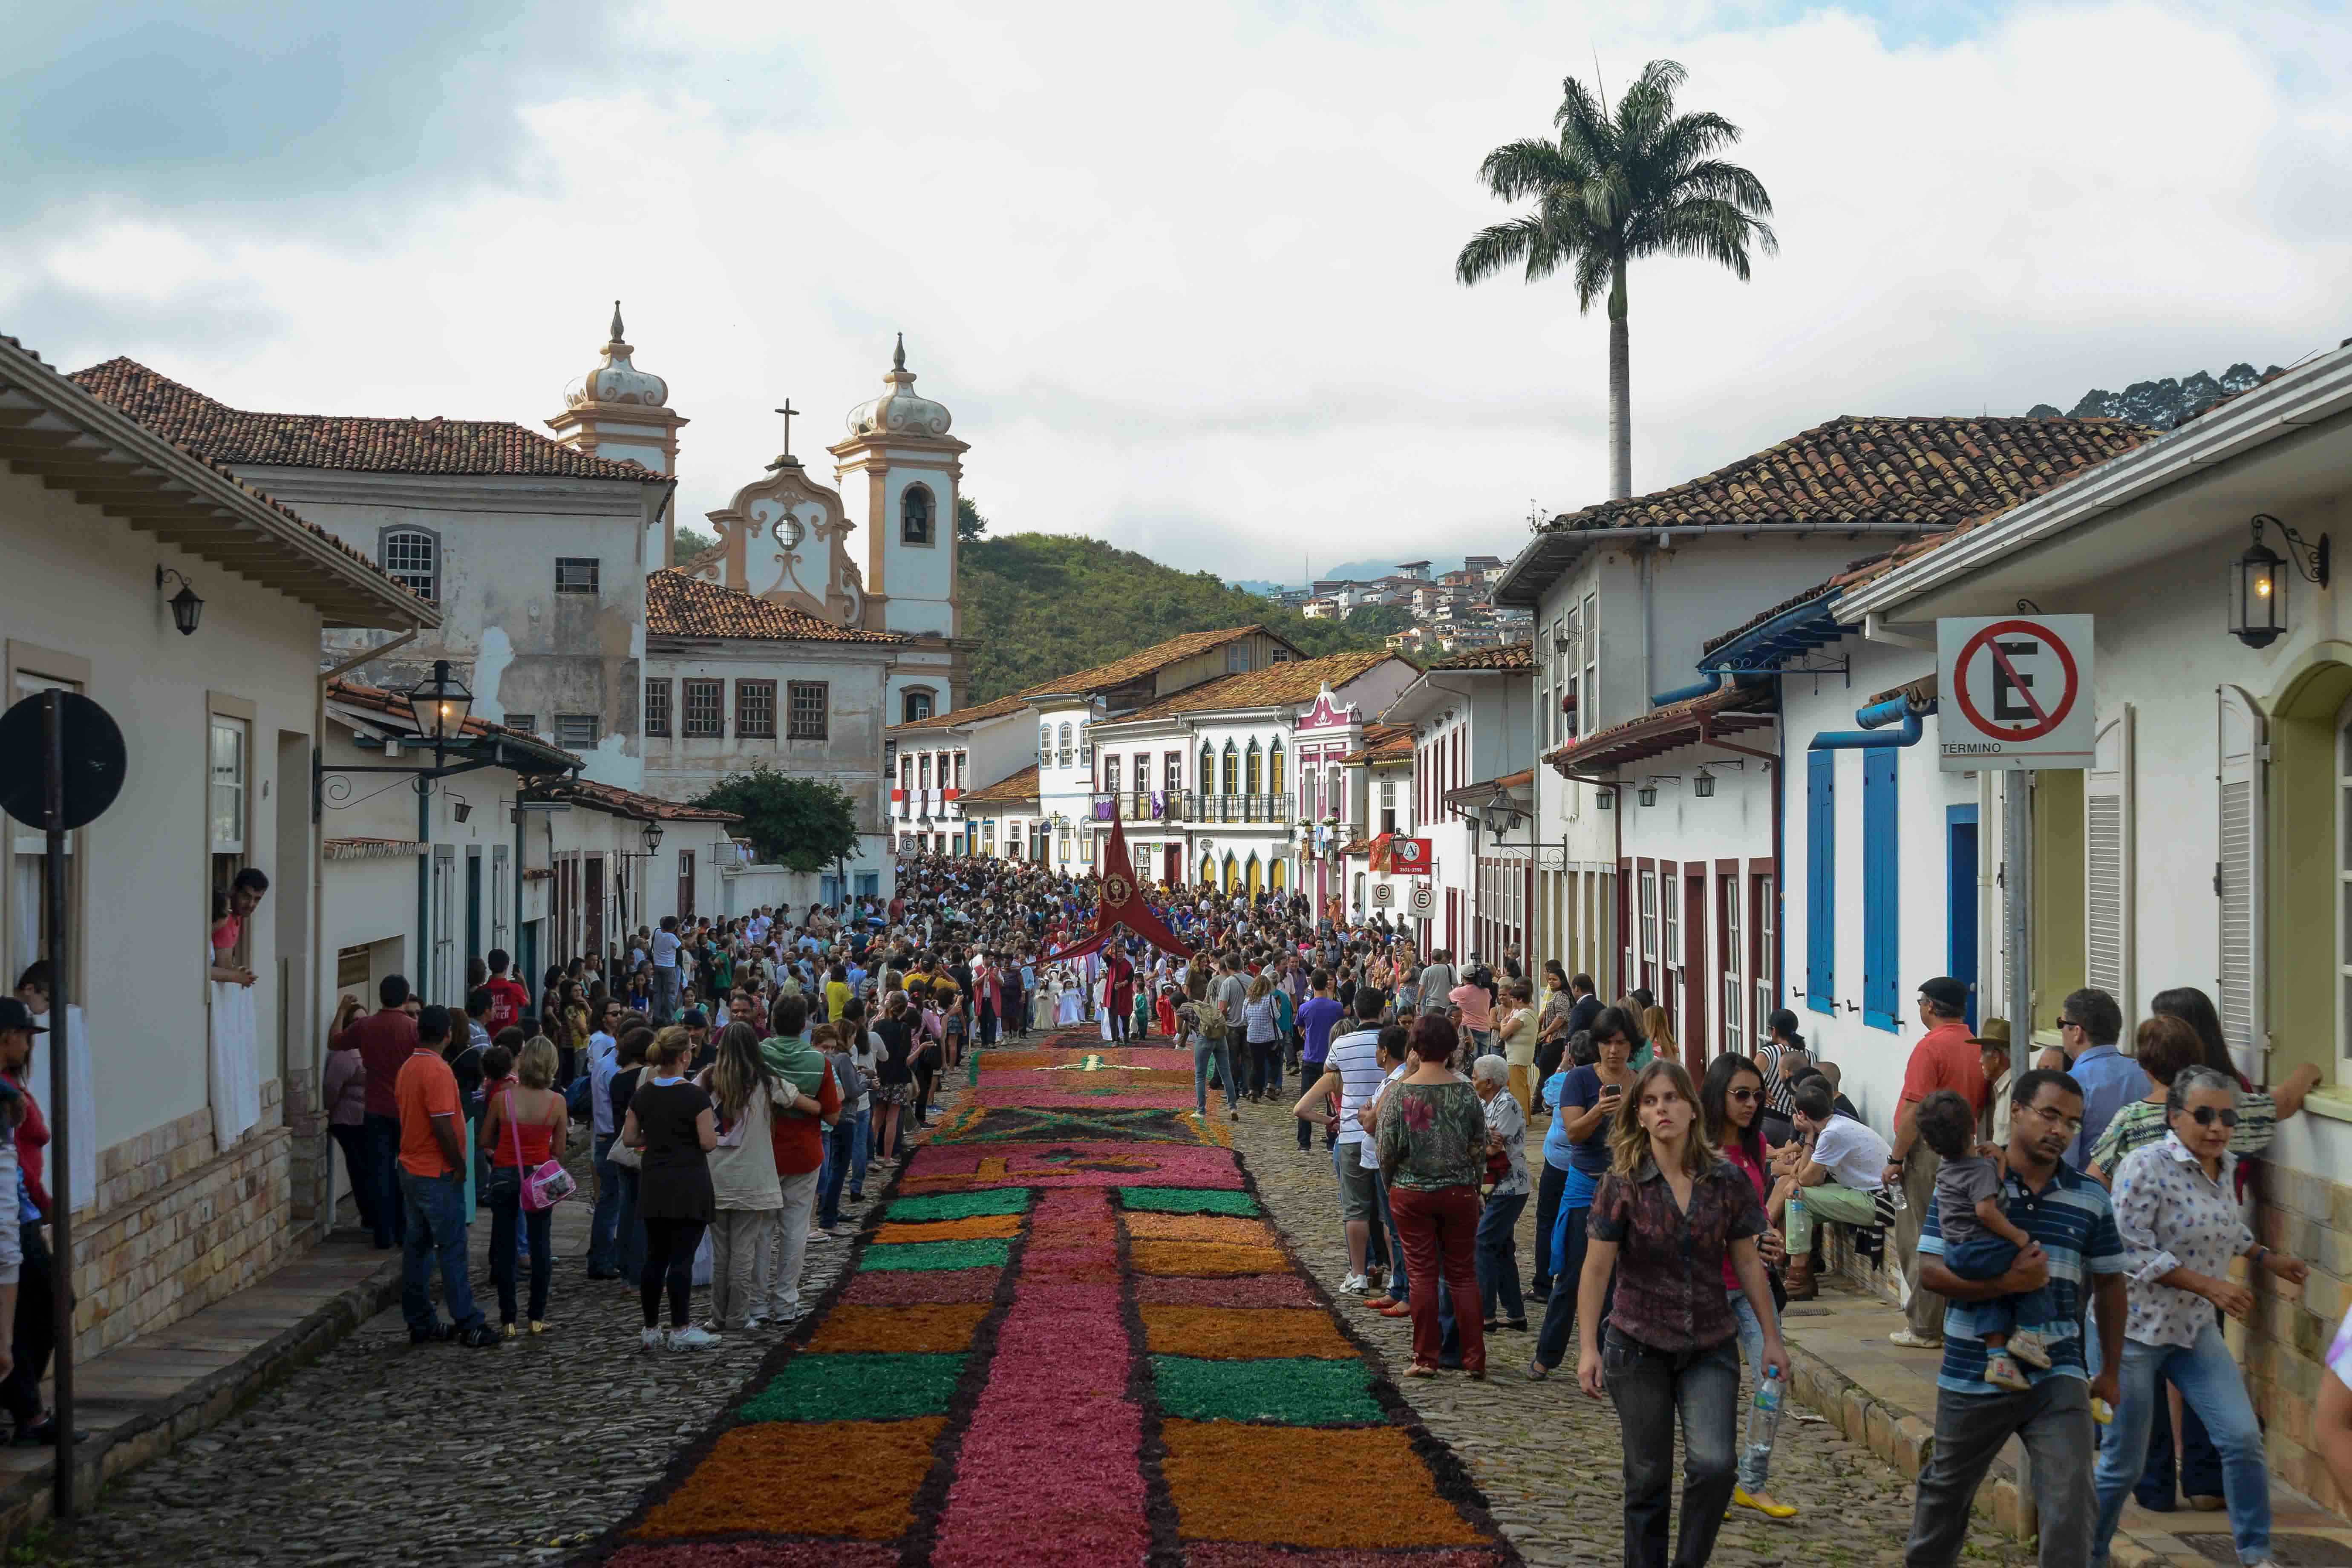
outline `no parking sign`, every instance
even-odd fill
[[[2018,615],[2005,617],[1946,617],[1937,621],[1939,686],[1939,760],[1943,771],[2081,769],[2093,766],[2096,728],[2092,694],[2094,616],[2085,615]]]

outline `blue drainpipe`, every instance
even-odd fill
[[[1692,684],[1651,696],[1652,705],[1656,708],[1712,694],[1722,687],[1725,673],[1719,669],[1703,672],[1703,679]]]
[[[1881,749],[1909,747],[1923,738],[1922,717],[1936,709],[1933,701],[1923,708],[1914,708],[1907,697],[1898,697],[1857,710],[1854,721],[1863,728],[1855,731],[1826,731],[1816,733],[1810,744],[1809,750]],[[1899,724],[1899,728],[1888,731],[1886,726]]]

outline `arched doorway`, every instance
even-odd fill
[[[1237,891],[1241,885],[1240,866],[1235,857],[1230,851],[1224,856],[1223,884],[1223,890],[1229,894]]]
[[[1247,862],[1246,872],[1246,891],[1253,900],[1262,892],[1263,868],[1259,857],[1254,852]]]
[[[1269,870],[1269,881],[1270,890],[1278,896],[1287,891],[1286,858],[1276,858],[1271,861]]]

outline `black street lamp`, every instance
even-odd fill
[[[2294,569],[2320,588],[2327,585],[2330,575],[2330,539],[2323,533],[2315,544],[2271,514],[2256,514],[2252,518],[2252,542],[2235,563],[2229,630],[2249,647],[2263,648],[2286,633],[2288,623],[2288,592],[2293,574],[2284,570],[2291,562],[2265,545],[2263,535],[2265,524],[2277,528],[2289,548]]]
[[[451,742],[462,737],[475,698],[462,679],[453,676],[447,659],[436,659],[429,678],[409,690],[408,702],[420,736],[432,742],[437,756]]]
[[[664,830],[656,820],[647,820],[641,829],[641,837],[645,847],[645,851],[649,858],[657,849],[662,840]]]
[[[197,630],[205,601],[195,595],[186,576],[181,572],[158,564],[155,570],[155,584],[160,589],[168,578],[177,578],[181,590],[168,601],[176,627],[183,636],[192,636]]]

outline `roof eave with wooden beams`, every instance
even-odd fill
[[[142,532],[315,609],[329,627],[398,629],[438,627],[439,608],[406,591],[341,541],[86,392],[14,340],[0,335],[0,461]]]

